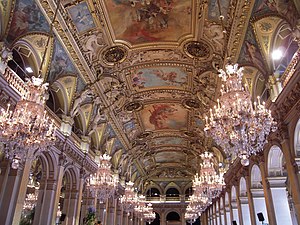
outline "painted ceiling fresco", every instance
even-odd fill
[[[68,8],[68,12],[69,12],[72,19],[79,33],[84,32],[91,29],[95,27],[94,21],[90,11],[86,2],[83,2],[75,6]]]
[[[192,25],[192,17],[193,1],[190,0],[170,1],[153,0],[148,4],[141,1],[119,0],[105,0],[106,11],[109,12],[109,17],[113,30],[114,35],[117,40],[125,40],[132,44],[139,44],[147,42],[170,41],[170,42],[175,41],[186,35],[191,33]]]
[[[158,67],[160,68],[155,67],[157,68],[146,68],[140,69],[133,71],[131,76],[132,86],[137,88],[138,89],[150,88],[162,86],[175,87],[181,87],[185,84],[187,83],[187,78],[188,80],[187,74],[180,69],[181,68],[167,67]]]
[[[161,104],[155,104],[146,106],[141,112],[141,115],[145,129],[145,130],[150,131],[160,130],[167,129],[180,130],[185,128],[187,124],[187,110],[185,109],[181,106],[177,104],[174,104],[165,103]]]
[[[63,0],[53,32],[49,34],[50,24],[54,11],[50,6],[55,5],[55,0],[46,0],[37,4],[34,0],[16,0],[14,10],[9,19],[0,20],[6,30],[0,32],[0,37],[6,34],[5,42],[12,48],[18,49],[21,44],[33,44],[28,40],[44,40],[49,35],[53,38],[46,58],[48,67],[45,71],[47,80],[50,84],[50,96],[47,104],[57,115],[58,120],[63,120],[67,117],[75,120],[73,131],[77,141],[87,136],[90,140],[91,156],[106,152],[112,155],[113,169],[118,170],[120,175],[135,182],[137,186],[154,179],[160,185],[166,186],[171,182],[184,185],[191,181],[192,175],[200,169],[200,154],[205,150],[211,150],[218,156],[216,162],[231,163],[223,152],[204,132],[204,117],[216,103],[219,96],[220,79],[217,71],[229,60],[224,56],[231,56],[231,60],[245,67],[245,79],[253,95],[269,93],[267,86],[270,74],[275,74],[279,79],[284,73],[298,47],[295,36],[299,14],[292,0],[260,0],[256,1],[230,0],[220,0],[220,10],[225,19],[221,24],[217,0],[202,1],[190,0],[87,0],[79,1]],[[270,54],[277,46],[284,46],[286,54],[290,56],[276,62],[270,58]],[[0,2],[0,15],[8,15],[12,3],[7,0]],[[43,48],[31,55],[41,55]],[[36,43],[42,45],[42,41]]]

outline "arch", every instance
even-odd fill
[[[24,40],[20,39],[11,47],[13,54],[13,60],[12,60],[8,62],[8,66],[14,71],[15,71],[18,76],[25,81],[25,77],[30,77],[38,74],[39,64],[39,60],[36,51],[31,45],[31,44]],[[32,70],[32,72],[29,72],[29,71],[25,69],[30,67]]]
[[[148,189],[146,193],[146,196],[149,197],[159,197],[161,193],[159,189],[155,187],[152,187],[148,188]]]
[[[171,212],[166,213],[166,221],[180,221],[180,213],[179,213],[176,211],[172,210]]]
[[[222,196],[220,199],[220,209],[223,209],[224,207],[224,200]]]
[[[282,176],[283,174],[283,153],[280,148],[279,146],[273,145],[270,149],[268,153],[268,176]]]
[[[285,21],[282,21],[277,27],[276,31],[273,34],[272,46],[271,47],[270,52],[272,52],[275,50],[280,50],[284,56],[279,59],[272,59],[272,71],[275,71],[275,76],[280,77],[284,72],[291,61],[294,54],[297,51],[298,47],[297,43],[294,40],[293,34],[293,30],[290,25],[290,24]]]
[[[52,151],[48,151],[46,152],[42,152],[39,156],[46,161],[45,162],[46,166],[47,164],[47,175],[48,173],[47,179],[54,179],[54,177],[57,173],[57,167],[58,163],[56,158],[53,152]]]
[[[179,197],[180,193],[178,189],[175,187],[169,187],[166,191],[166,197]]]
[[[299,119],[296,125],[294,132],[294,149],[296,156],[300,156],[300,119]]]
[[[252,167],[251,172],[251,187],[254,188],[262,188],[261,180],[262,182],[262,180],[260,168],[259,169],[258,165],[254,164]]]
[[[247,194],[247,190],[246,181],[244,177],[241,177],[240,179],[239,188],[239,192],[240,196],[246,196]]]
[[[167,194],[167,190],[171,188],[174,188],[178,190],[179,194],[181,194],[181,189],[176,183],[172,182],[171,182],[165,187],[164,194]]]
[[[229,205],[229,195],[227,191],[225,194],[225,206]]]
[[[236,192],[237,194],[236,190],[236,187],[234,186],[232,186],[231,191],[231,201],[236,201],[237,199]]]

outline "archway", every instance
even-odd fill
[[[291,215],[290,207],[288,201],[288,189],[287,185],[288,181],[284,167],[284,157],[280,147],[275,145],[270,148],[268,155],[268,180],[270,185],[270,189],[272,194],[273,202],[276,218],[277,224],[292,224],[292,218],[293,216],[296,222],[296,219],[294,211]]]
[[[175,199],[179,198],[180,193],[179,192],[176,188],[172,187],[173,188],[169,188],[166,192],[166,198],[173,199],[173,198]]]
[[[181,223],[180,216],[177,212],[173,211],[172,211],[168,213],[166,217],[166,224],[169,225],[180,225]]]
[[[251,225],[251,220],[250,215],[249,204],[247,194],[247,190],[246,181],[244,177],[242,177],[240,178],[239,189],[239,195],[241,207],[243,223],[245,225]]]
[[[253,165],[251,171],[251,189],[253,200],[254,205],[255,215],[258,213],[262,213],[264,216],[264,217],[266,221],[268,217],[267,214],[265,199],[263,190],[261,172],[258,166],[257,165]],[[256,216],[256,223],[259,224],[261,223]]]

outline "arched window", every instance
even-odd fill
[[[8,66],[23,80],[25,81],[25,78],[28,78],[32,76],[37,76],[38,74],[38,68],[36,58],[30,47],[29,47],[23,43],[18,43],[13,47],[12,51],[13,55],[13,59],[8,62]]]
[[[282,58],[277,60],[273,59],[273,69],[277,75],[277,76],[281,76],[285,71],[291,60],[298,48],[297,42],[294,41],[294,38],[292,34],[292,30],[289,24],[288,24],[284,22],[278,27],[277,33],[274,33],[273,51],[278,50],[282,52],[283,56]]]
[[[173,198],[171,197],[179,197],[179,191],[175,188],[169,188],[166,192],[166,196],[167,198],[169,197]]]
[[[169,212],[167,215],[166,219],[167,223],[169,221],[180,221],[180,217],[178,213],[173,211],[174,212]]]
[[[156,188],[151,188],[147,191],[146,196],[147,197],[159,197],[160,195],[160,191]]]

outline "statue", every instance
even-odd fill
[[[73,107],[70,113],[71,118],[72,117],[75,117],[77,114],[81,105],[85,100],[86,98],[93,97],[92,90],[88,88],[86,89],[81,93],[79,97],[78,97],[74,100]]]

